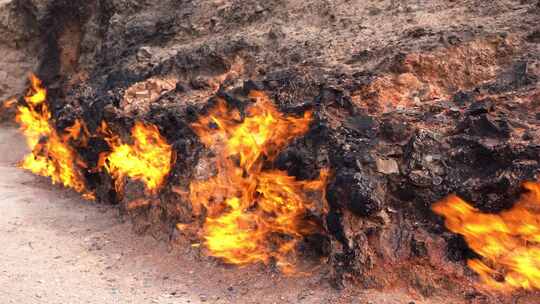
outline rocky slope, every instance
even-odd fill
[[[208,107],[208,100],[217,95],[227,100],[231,106],[246,105],[249,90],[264,90],[284,113],[301,114],[306,108],[315,111],[315,121],[306,135],[286,148],[272,165],[302,180],[313,179],[320,169],[328,166],[333,172],[326,192],[330,210],[319,215],[326,233],[315,247],[329,261],[337,287],[352,282],[368,289],[406,285],[426,297],[443,294],[456,294],[465,301],[492,302],[489,294],[480,293],[464,263],[473,254],[462,238],[447,231],[441,219],[431,211],[431,205],[451,193],[458,193],[483,211],[496,212],[509,208],[521,191],[520,182],[539,178],[540,158],[540,51],[540,2],[524,0],[464,1],[295,1],[259,1],[241,0],[203,1],[169,0],[57,1],[19,0],[1,4],[3,43],[0,48],[4,77],[0,89],[3,99],[20,92],[26,70],[34,69],[49,89],[54,119],[59,130],[69,126],[77,119],[82,119],[93,133],[103,119],[127,133],[134,120],[144,120],[158,125],[179,156],[167,188],[155,199],[161,202],[130,212],[141,231],[178,237],[176,223],[193,221],[191,212],[175,189],[185,189],[209,155],[189,127]],[[102,174],[88,178],[101,200],[117,203],[110,178]],[[80,151],[90,163],[104,147],[98,146]],[[128,199],[142,196],[135,186],[128,185]]]

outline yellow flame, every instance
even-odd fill
[[[326,184],[328,170],[322,170],[320,178],[314,181],[298,181],[281,170],[263,170],[264,163],[273,161],[280,151],[295,138],[307,132],[311,119],[311,113],[307,112],[301,117],[286,117],[277,110],[267,96],[260,92],[252,92],[249,96],[257,102],[248,109],[246,117],[242,120],[238,111],[229,111],[224,101],[220,100],[214,109],[191,126],[205,145],[215,151],[217,156],[217,174],[205,181],[193,181],[190,185],[189,197],[195,213],[199,215],[204,207],[207,216],[203,229],[204,243],[211,255],[221,258],[228,263],[240,265],[257,262],[269,263],[273,259],[284,272],[292,272],[291,254],[299,240],[318,229],[315,224],[306,219],[307,209],[315,203],[308,196],[308,192],[322,192]]]
[[[444,216],[446,226],[453,232],[463,235],[470,248],[483,257],[483,261],[476,259],[468,261],[469,267],[479,274],[483,281],[489,286],[498,290],[507,291],[518,289],[540,289],[540,183],[526,182],[523,187],[528,190],[511,209],[497,214],[485,214],[476,209],[455,195],[450,196],[444,200],[435,204],[432,209],[437,213]]]
[[[44,103],[47,97],[47,92],[45,88],[43,88],[41,80],[37,77],[31,73],[30,77],[31,87],[33,89],[32,93],[24,97],[25,101],[32,106],[36,106],[40,105]]]
[[[79,159],[77,154],[68,142],[79,135],[81,126],[80,122],[76,121],[74,125],[66,130],[66,134],[58,134],[51,121],[51,114],[46,103],[47,93],[40,80],[34,75],[30,75],[31,88],[25,98],[26,104],[18,106],[17,111],[16,119],[25,138],[28,146],[32,151],[20,164],[21,167],[39,175],[50,177],[53,183],[58,183],[84,194],[86,198],[92,198],[93,196],[90,192],[86,190],[84,179],[80,172],[80,167],[84,167],[84,163]]]
[[[162,136],[156,126],[142,123],[137,121],[132,131],[133,144],[125,144],[116,136],[110,132],[106,131],[109,135],[107,139],[112,148],[112,152],[102,154],[100,162],[115,179],[116,188],[121,194],[125,177],[129,177],[144,182],[149,193],[156,193],[163,184],[171,168],[172,152],[172,148]],[[106,125],[101,129],[107,129]]]

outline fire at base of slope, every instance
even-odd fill
[[[250,98],[256,101],[247,111],[247,117],[240,121],[240,113],[236,110],[229,110],[223,100],[219,100],[217,106],[196,123],[192,127],[203,143],[217,154],[217,174],[208,180],[192,182],[190,186],[190,199],[197,214],[204,208],[207,214],[203,229],[203,237],[206,246],[212,255],[221,258],[228,263],[240,265],[256,262],[268,263],[273,260],[281,270],[287,273],[294,273],[291,253],[295,252],[296,244],[307,235],[317,232],[321,229],[317,224],[307,219],[308,209],[314,207],[317,203],[307,195],[312,192],[323,194],[318,203],[324,208],[324,191],[329,170],[323,169],[318,180],[310,181],[299,181],[289,175],[284,171],[263,169],[265,163],[271,163],[282,149],[294,139],[307,132],[311,119],[311,113],[307,112],[301,117],[287,117],[278,111],[266,95],[260,92],[251,92]]]
[[[31,88],[24,99],[25,103],[17,107],[16,121],[25,137],[28,147],[32,152],[21,162],[20,166],[36,174],[51,178],[53,183],[59,183],[82,194],[88,199],[94,199],[94,194],[86,186],[84,171],[89,169],[77,153],[75,148],[87,146],[90,135],[82,122],[78,120],[70,127],[61,132],[57,131],[52,119],[47,102],[47,92],[40,80],[34,75],[30,75]],[[104,121],[97,136],[102,136],[111,148],[111,152],[101,154],[98,170],[105,168],[115,179],[117,190],[121,193],[121,186],[126,176],[143,181],[149,192],[155,192],[160,187],[170,170],[172,149],[161,136],[155,126],[137,122],[132,131],[133,145],[123,143],[119,136],[110,131]]]
[[[27,145],[32,152],[20,163],[21,167],[39,175],[50,177],[53,183],[59,183],[65,186],[73,189],[82,194],[87,198],[93,198],[93,194],[86,189],[84,179],[81,173],[81,169],[85,168],[85,164],[80,159],[72,147],[69,142],[77,139],[81,134],[81,123],[77,121],[63,133],[57,132],[51,120],[51,114],[46,102],[47,96],[47,91],[42,85],[40,80],[36,76],[32,75],[30,77],[31,87],[27,95],[24,99],[26,104],[17,106],[16,122],[20,125],[20,128],[26,139]]]
[[[322,170],[319,179],[312,181],[299,181],[280,170],[265,169],[285,146],[308,130],[312,114],[308,112],[301,117],[286,117],[276,109],[268,98],[260,92],[252,92],[250,96],[256,102],[248,109],[246,117],[242,119],[238,110],[229,109],[223,100],[206,116],[201,117],[192,127],[203,143],[217,155],[215,175],[207,180],[191,182],[189,199],[196,214],[206,217],[200,234],[210,255],[223,259],[227,263],[241,265],[258,262],[268,263],[274,260],[284,272],[294,272],[293,262],[296,244],[305,236],[323,230],[318,224],[308,219],[309,211],[318,204],[325,210],[324,193],[329,170]],[[97,134],[90,135],[82,122],[76,120],[73,125],[61,132],[56,129],[47,102],[47,92],[38,78],[31,74],[30,80],[31,88],[21,104],[9,100],[7,106],[17,105],[16,119],[31,151],[21,163],[21,167],[79,192],[87,198],[93,198],[93,192],[86,187],[84,171],[106,170],[114,178],[117,191],[121,194],[125,177],[142,181],[149,195],[157,194],[164,184],[172,165],[172,148],[160,134],[156,126],[136,122],[132,130],[132,140],[126,143],[103,122]],[[540,183],[528,182],[523,185],[527,191],[512,209],[496,214],[484,214],[455,195],[433,205],[434,212],[445,217],[448,230],[463,235],[469,246],[482,258],[468,261],[469,267],[475,271],[488,286],[501,291],[512,291],[518,289],[540,289]],[[74,148],[85,146],[90,136],[100,136],[110,145],[110,151],[100,155],[98,168],[88,168]],[[179,230],[185,225],[179,224]]]
[[[115,180],[115,186],[117,193],[122,193],[126,177],[142,181],[146,187],[147,193],[152,194],[156,194],[163,185],[165,180],[171,169],[172,153],[172,148],[160,134],[158,129],[155,125],[144,124],[140,122],[136,122],[131,132],[133,143],[129,144],[124,143],[118,136],[111,132],[105,122],[103,122],[99,132],[104,135],[104,138],[111,148],[112,152],[105,152],[100,155],[99,166],[105,168]]]
[[[196,215],[206,216],[203,228],[200,233],[209,254],[222,259],[227,263],[239,265],[259,262],[268,263],[275,261],[278,267],[287,273],[294,273],[294,255],[297,243],[309,234],[322,231],[321,225],[307,218],[311,208],[325,210],[324,193],[329,170],[322,170],[319,179],[312,181],[298,181],[284,171],[263,169],[263,165],[271,164],[280,151],[291,141],[308,131],[312,113],[307,112],[301,117],[285,117],[262,92],[252,92],[250,97],[256,101],[249,109],[245,118],[241,120],[237,110],[229,110],[223,100],[207,115],[191,126],[207,147],[222,156],[217,159],[217,173],[207,181],[193,181],[190,186],[189,198]],[[116,191],[121,195],[126,177],[142,181],[148,195],[156,195],[161,190],[172,167],[173,157],[172,148],[160,134],[156,126],[137,122],[133,128],[131,141],[127,144],[103,122],[95,134],[90,134],[84,124],[77,120],[73,125],[62,132],[57,131],[48,108],[46,91],[37,77],[30,75],[31,87],[23,103],[17,107],[17,120],[32,152],[20,165],[24,168],[39,175],[50,177],[53,183],[60,183],[81,193],[89,199],[95,196],[86,186],[84,172],[106,171],[114,178]],[[90,137],[100,137],[108,143],[110,150],[99,155],[98,168],[88,168],[77,153],[76,148],[87,146]]]
[[[483,282],[493,289],[507,292],[518,289],[540,289],[540,182],[526,182],[523,186],[527,191],[511,209],[497,214],[489,214],[483,213],[458,197],[453,195],[433,205],[434,212],[445,217],[445,223],[448,229],[463,236],[469,247],[483,258],[468,260],[468,266],[480,276]]]

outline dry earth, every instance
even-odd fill
[[[30,304],[35,303],[164,303],[356,303],[391,304],[426,303],[403,292],[386,293],[371,291],[355,294],[353,290],[338,291],[330,287],[323,273],[318,272],[310,276],[297,278],[286,278],[265,268],[254,267],[239,269],[204,261],[185,248],[173,248],[165,242],[134,234],[129,223],[121,222],[115,208],[81,200],[77,194],[50,185],[48,180],[34,176],[19,169],[14,164],[24,156],[24,144],[16,130],[4,127],[0,131],[0,222],[0,303]],[[430,303],[451,303],[447,300],[430,299]]]

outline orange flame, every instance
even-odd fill
[[[311,121],[311,113],[307,112],[300,118],[286,117],[277,110],[267,96],[260,92],[252,92],[249,96],[257,101],[247,112],[247,116],[242,120],[238,111],[229,111],[224,101],[220,100],[217,105],[209,114],[193,124],[192,128],[206,146],[214,150],[217,156],[217,171],[215,176],[203,181],[193,181],[190,185],[189,197],[195,213],[200,214],[204,206],[207,214],[203,229],[204,242],[211,255],[221,258],[228,263],[241,265],[257,262],[269,263],[273,259],[284,272],[292,272],[291,256],[296,244],[307,234],[315,232],[319,227],[305,218],[309,208],[314,206],[313,200],[308,196],[308,192],[321,192],[326,184],[328,171],[322,169],[320,179],[313,181],[298,181],[281,170],[262,170],[266,161],[271,162],[285,146],[295,138],[307,132]]]
[[[102,128],[104,132],[108,134],[106,139],[112,148],[112,152],[100,155],[100,162],[105,168],[115,179],[115,185],[118,193],[122,193],[125,177],[129,177],[144,182],[149,193],[156,193],[163,184],[171,168],[172,152],[172,148],[161,135],[157,127],[153,125],[146,125],[137,121],[132,131],[133,144],[126,144],[121,141],[119,137],[109,132],[105,122]]]
[[[523,187],[529,191],[524,194],[512,209],[496,214],[485,214],[476,209],[458,197],[453,195],[434,205],[433,209],[436,213],[445,217],[446,226],[453,232],[463,235],[470,248],[483,257],[484,261],[477,259],[469,260],[468,264],[482,279],[487,285],[498,290],[507,291],[518,289],[540,289],[540,183],[526,182]]]
[[[17,111],[16,120],[19,124],[22,132],[26,138],[27,145],[32,150],[31,154],[27,155],[20,165],[21,167],[39,175],[50,177],[53,183],[58,183],[84,194],[86,198],[92,198],[93,196],[90,192],[86,190],[84,179],[79,170],[80,167],[85,167],[85,165],[78,157],[75,151],[68,143],[71,140],[76,138],[80,133],[81,127],[80,121],[76,121],[74,125],[66,130],[66,134],[58,134],[51,122],[51,114],[46,103],[47,95],[47,91],[43,87],[40,80],[34,75],[30,75],[31,87],[27,96],[25,96],[26,105],[18,106]]]

